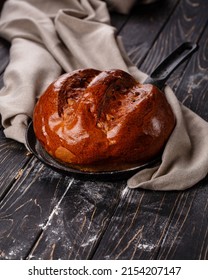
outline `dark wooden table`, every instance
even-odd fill
[[[146,191],[141,189],[129,190],[125,181],[107,182],[85,181],[63,176],[47,168],[27,152],[24,146],[14,141],[5,138],[2,126],[0,132],[0,259],[7,259],[208,259],[208,176],[191,189],[179,192],[175,191],[165,192]],[[125,46],[132,60],[142,70],[148,73],[168,54],[176,47],[184,41],[190,41],[197,42],[200,46],[199,51],[188,62],[183,64],[169,79],[169,83],[175,91],[179,100],[203,118],[208,122],[208,1],[202,0],[165,0],[160,5],[144,7],[137,5],[128,16],[112,14],[112,24],[116,26],[119,34],[123,37]],[[0,58],[1,88],[3,85],[3,72],[9,59],[9,44],[1,39],[0,46]]]

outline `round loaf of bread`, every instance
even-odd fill
[[[101,71],[93,69],[81,69],[62,75],[46,89],[38,101],[35,107],[33,120],[34,130],[37,138],[42,145],[49,154],[56,159],[62,162],[78,166],[118,164],[131,163],[144,163],[154,158],[160,154],[163,148],[175,126],[175,118],[170,106],[166,99],[164,93],[154,86],[149,84],[144,85],[139,83],[129,74],[121,70],[117,70]]]

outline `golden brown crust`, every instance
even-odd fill
[[[175,119],[171,109],[163,93],[152,85],[141,85],[131,76],[127,73],[121,70],[116,70],[102,71],[91,69],[84,69],[75,71],[69,74],[62,75],[59,79],[50,85],[46,91],[40,98],[34,110],[34,129],[37,137],[47,151],[54,157],[64,162],[68,163],[84,165],[96,163],[107,163],[113,162],[124,163],[138,162],[143,163],[153,158],[159,154],[163,148],[175,125]]]

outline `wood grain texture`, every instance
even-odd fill
[[[133,9],[132,14],[129,19],[127,24],[123,28],[120,33],[123,38],[125,48],[129,55],[131,59],[139,68],[158,36],[173,12],[179,1],[177,0],[168,0],[163,2],[159,5],[154,6],[148,5],[143,7],[138,5]]]
[[[116,33],[119,34],[120,34],[121,31],[127,22],[130,16],[131,15],[125,15],[113,12],[111,12],[110,15],[111,21],[111,25],[115,27],[116,27]]]
[[[15,141],[6,139],[3,133],[3,128],[0,128],[0,200],[16,180],[16,178],[18,178],[27,162],[29,161],[30,157],[26,149],[23,145],[16,142]]]
[[[208,201],[207,197],[208,188],[203,186],[208,185],[208,178],[207,178],[193,188],[183,192],[151,192],[139,190],[130,190],[126,189],[123,193],[124,197],[121,201],[93,257],[93,259],[190,259],[207,259],[208,245],[208,237],[207,233],[208,225],[207,211]]]
[[[174,214],[161,244],[161,248],[158,254],[157,259],[186,259],[190,260],[195,259],[208,260],[208,192],[208,182],[208,175],[207,178],[198,184],[193,188],[187,191],[182,192],[179,197],[176,208],[174,210]]]
[[[155,259],[157,255],[164,236],[171,220],[175,206],[178,200],[178,193],[173,192],[169,193],[161,192],[155,192],[140,190],[130,190],[126,188],[123,193],[123,197],[117,209],[95,254],[92,258],[97,259]]]
[[[105,183],[101,182],[100,183],[90,182],[75,181],[71,186],[67,193],[58,207],[57,212],[52,215],[44,231],[35,245],[32,251],[28,257],[30,259],[89,259],[96,248],[110,219],[114,212],[114,209],[117,205],[120,198],[120,194],[123,187],[122,184]]]
[[[208,180],[208,175],[204,180],[199,183],[193,188],[185,192],[182,192],[169,227],[163,241],[158,257],[160,259],[208,259]],[[182,102],[187,106],[193,110],[207,121],[208,119],[208,81],[207,77],[208,63],[208,26],[203,33],[199,41],[200,47],[197,55],[192,58],[184,73],[183,78],[177,91],[179,98],[184,101]]]
[[[33,249],[28,257],[30,259],[86,259],[90,258],[97,246],[110,219],[114,212],[114,208],[117,206],[123,186],[121,183],[91,182],[74,181],[61,202],[56,209],[56,211],[51,215],[47,225],[40,237],[37,241]]]
[[[51,171],[36,160],[32,160],[26,169],[13,185],[10,190],[1,202],[0,205],[0,259],[25,259],[36,240],[42,232],[50,216],[55,210],[63,196],[69,183],[73,179],[69,178],[66,178],[56,173]]]
[[[206,28],[203,33],[199,41],[199,49],[197,53],[192,58],[188,66],[184,72],[183,79],[180,85],[177,90],[177,96],[181,102],[200,116],[208,122],[208,25],[206,25]]]
[[[29,165],[21,175],[1,202],[0,207],[0,259],[23,259],[27,258],[32,259],[82,259],[89,258],[96,248],[105,228],[109,221],[120,198],[119,195],[124,185],[120,183],[106,183],[74,181],[72,178],[64,178],[63,176],[51,171],[40,163],[32,159]],[[34,248],[30,251],[34,245]]]
[[[208,2],[203,0],[181,0],[175,9],[168,22],[164,26],[159,35],[140,68],[143,72],[151,73],[154,68],[170,53],[179,45],[186,41],[197,42],[199,39],[204,29],[207,24],[207,18]],[[183,71],[187,65],[187,63],[185,63],[174,72],[168,82],[174,89],[178,86],[181,80],[183,75]]]

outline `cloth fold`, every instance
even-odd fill
[[[9,0],[5,3],[0,20],[0,36],[11,42],[10,61],[4,75],[4,86],[0,92],[0,112],[5,135],[20,142],[25,143],[24,133],[27,125],[27,117],[32,117],[33,109],[37,99],[51,82],[55,80],[60,74],[81,68],[94,68],[102,70],[118,68],[128,72],[141,82],[145,79],[146,75],[136,68],[129,59],[122,44],[121,38],[116,36],[116,29],[111,25],[108,8],[127,14],[136,0],[127,1],[78,0]],[[167,86],[164,91],[177,119],[177,124],[164,150],[162,157],[162,163],[152,168],[143,170],[129,179],[127,183],[130,188],[137,187],[158,190],[181,190],[192,186],[206,176],[208,172],[208,155],[206,141],[208,134],[208,124],[193,112],[179,103],[172,90]]]

